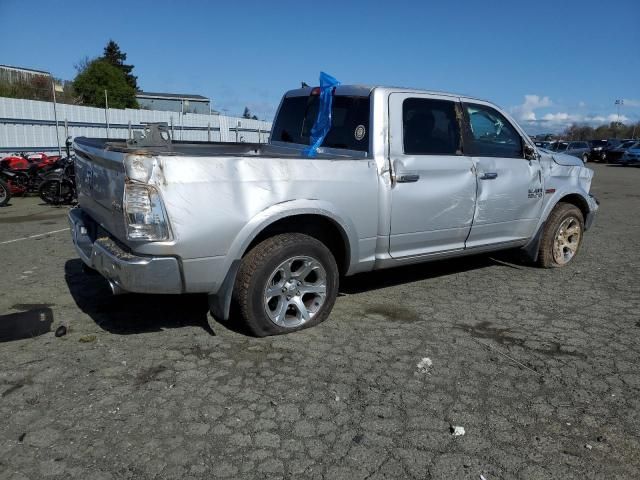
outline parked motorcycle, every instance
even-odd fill
[[[4,181],[5,180],[0,179],[0,207],[7,205],[11,198],[11,193],[9,185]]]
[[[59,160],[56,164],[57,168],[46,175],[39,187],[38,193],[41,199],[47,203],[55,205],[72,203],[76,197],[75,170],[75,157],[71,156]]]
[[[64,161],[59,156],[55,157],[47,156],[43,154],[37,154],[31,159],[22,156],[14,155],[0,160],[0,172],[8,185],[12,195],[22,195],[28,193],[38,193],[41,184],[49,174],[56,172],[61,172],[64,167]]]

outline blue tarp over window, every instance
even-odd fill
[[[341,83],[330,75],[324,72],[320,72],[320,94],[318,114],[310,135],[310,146],[304,152],[307,156],[312,157],[316,156],[318,148],[321,146],[331,127],[333,94],[334,87]]]

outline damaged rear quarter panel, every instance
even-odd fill
[[[229,156],[202,157],[189,156],[158,156],[150,182],[159,189],[168,213],[174,237],[172,242],[142,244],[136,251],[149,254],[162,254],[170,250],[171,254],[187,259],[228,255],[232,257],[239,254],[238,250],[245,246],[248,227],[260,228],[283,216],[299,213],[325,213],[344,228],[355,252],[362,243],[359,255],[351,260],[357,262],[363,257],[373,256],[377,225],[378,172],[375,162],[365,159],[282,158]]]

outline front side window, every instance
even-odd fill
[[[487,106],[474,104],[465,104],[466,111],[468,116],[475,155],[480,156],[503,157],[512,157],[523,158],[523,152],[522,139],[516,130],[506,119],[506,118],[493,108]]]
[[[460,129],[456,114],[456,105],[453,101],[417,98],[409,98],[403,101],[403,145],[405,154],[422,155],[452,155],[461,154],[461,140]]]

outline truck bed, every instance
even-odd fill
[[[282,158],[300,158],[304,156],[302,151],[307,146],[287,144],[269,144],[222,142],[190,142],[172,140],[167,146],[130,146],[125,139],[115,139],[78,137],[73,140],[77,144],[97,149],[122,153],[134,154],[170,156],[174,155],[202,157],[223,156]],[[356,159],[366,157],[366,152],[360,152],[337,149],[320,149],[316,158],[329,158]]]

